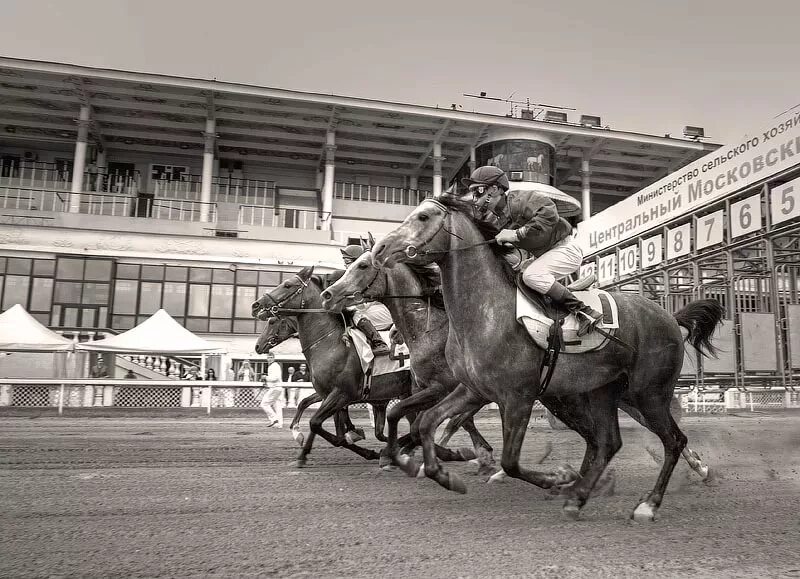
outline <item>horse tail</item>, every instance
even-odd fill
[[[716,327],[721,323],[724,313],[724,308],[716,299],[705,299],[691,302],[673,315],[678,325],[688,330],[688,335],[684,338],[703,355],[707,357],[716,355],[718,350],[711,343],[711,337]]]

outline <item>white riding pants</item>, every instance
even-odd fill
[[[384,304],[377,302],[369,302],[352,307],[354,324],[358,324],[363,317],[367,318],[377,330],[381,331],[388,330],[392,324],[392,318],[388,309]]]
[[[579,245],[572,237],[568,237],[551,249],[537,258],[533,258],[525,261],[520,264],[523,282],[532,289],[540,293],[545,294],[550,290],[557,279],[561,279],[573,273],[579,269],[584,255]]]

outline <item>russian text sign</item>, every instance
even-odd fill
[[[578,240],[586,256],[624,241],[735,192],[755,182],[769,177],[800,162],[800,112],[790,111],[760,130],[751,133],[751,137],[714,151],[626,199],[580,223],[578,227]]]

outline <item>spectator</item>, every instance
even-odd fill
[[[299,367],[299,370],[291,375],[289,381],[294,382],[309,382],[310,378],[308,373],[306,364],[302,363]],[[288,394],[288,398],[287,402],[288,406],[296,408],[299,402],[301,388],[290,388],[287,390]]]
[[[208,368],[206,372],[206,378],[204,378],[208,381],[215,381],[217,380],[215,372],[213,368]]]
[[[250,382],[255,381],[256,379],[255,373],[250,364],[248,360],[244,360],[237,373],[237,380],[241,381]],[[274,355],[273,358],[274,361]]]
[[[126,379],[137,379],[137,376],[133,373],[132,369],[128,369],[126,373],[123,378]]]
[[[267,415],[268,419],[268,427],[276,426],[283,429],[282,403],[284,396],[284,389],[280,386],[282,377],[281,368],[275,360],[274,354],[267,354],[267,373],[261,376],[261,380],[265,386],[262,392],[260,405]]]
[[[108,378],[108,371],[104,364],[103,358],[98,357],[97,363],[95,365],[91,370],[90,377],[95,378]]]
[[[285,407],[292,407],[291,402],[291,388],[285,388]],[[287,373],[286,382],[293,382],[293,376],[296,370],[294,366],[289,366],[287,369]]]

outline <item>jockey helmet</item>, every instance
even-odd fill
[[[365,249],[360,245],[353,244],[345,247],[344,249],[340,250],[342,254],[343,259],[346,265],[349,265],[365,252]]]
[[[485,166],[475,169],[469,178],[462,179],[462,184],[466,187],[473,185],[497,185],[506,191],[510,188],[509,182],[503,170],[494,166]]]

